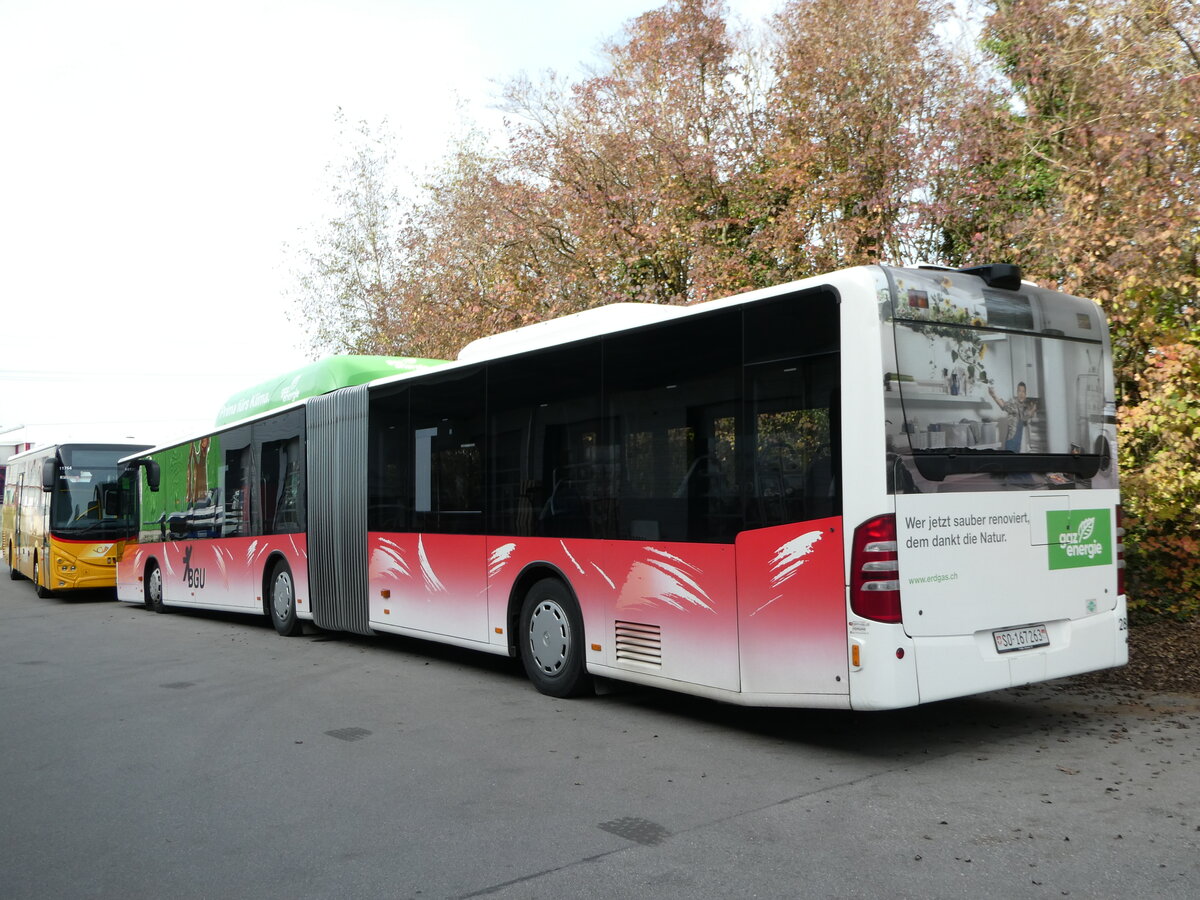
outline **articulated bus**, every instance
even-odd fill
[[[293,401],[259,412],[186,442],[140,454],[140,531],[118,565],[118,598],[154,608],[199,607],[267,615],[285,636],[311,623],[323,629],[408,635],[518,658],[538,690],[557,697],[584,693],[598,676],[748,705],[869,709],[897,708],[1125,664],[1128,656],[1110,348],[1106,325],[1096,303],[1034,287],[1011,265],[958,270],[863,267],[687,307],[618,303],[475,341],[450,362],[412,360],[393,374],[302,398],[287,378]],[[161,473],[160,491],[149,490],[149,474]]]
[[[52,592],[115,587],[117,559],[122,555],[124,543],[137,530],[131,503],[132,474],[125,474],[126,489],[117,490],[122,474],[117,459],[150,448],[146,444],[64,443],[42,446],[9,458],[0,523],[0,537],[12,579],[30,578],[39,597],[49,596]]]

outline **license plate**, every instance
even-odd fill
[[[1041,624],[1016,628],[994,631],[993,636],[997,653],[1005,653],[1033,649],[1039,647],[1048,646],[1050,642],[1046,626]]]

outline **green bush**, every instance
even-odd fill
[[[1146,367],[1138,376],[1139,399],[1122,409],[1119,424],[1120,460],[1126,533],[1127,589],[1130,608],[1182,619],[1200,616],[1200,346],[1187,341],[1154,349],[1146,358]]]

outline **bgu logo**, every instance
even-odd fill
[[[183,580],[189,588],[202,589],[205,583],[205,568],[193,568],[191,565],[191,560],[193,548],[189,546],[185,551],[183,559],[184,571]]]

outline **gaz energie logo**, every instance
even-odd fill
[[[1113,559],[1112,547],[1111,510],[1061,510],[1047,511],[1047,532],[1049,537],[1048,560],[1050,570],[1111,564]]]

